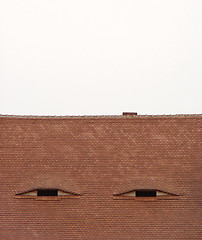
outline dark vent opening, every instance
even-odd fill
[[[52,189],[39,189],[37,192],[37,196],[58,196],[58,190]]]
[[[136,197],[156,197],[156,191],[155,190],[153,191],[149,190],[151,191],[142,190],[138,190],[140,191],[136,191]]]

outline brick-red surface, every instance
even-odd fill
[[[201,121],[201,115],[153,116],[118,117],[40,118],[0,117],[0,239],[5,240],[21,239],[32,240],[100,239],[118,240],[137,239],[145,240],[158,239],[201,239],[201,149],[201,137],[200,133]],[[66,198],[56,201],[36,201],[35,199],[15,198],[16,194],[39,188],[53,188],[80,194],[78,198]],[[161,199],[148,201],[143,198],[138,201],[134,198],[118,198],[113,195],[136,189],[156,189],[178,195],[178,197]]]

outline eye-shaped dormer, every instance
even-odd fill
[[[147,197],[145,198],[158,198],[156,199],[167,197],[176,196],[178,195],[166,192],[160,190],[152,189],[139,189],[135,190],[114,195],[114,196],[119,197],[124,197],[139,198],[139,199]]]
[[[65,191],[64,190],[56,189],[51,189],[45,188],[47,189],[36,189],[29,191],[17,194],[16,193],[16,198],[35,198],[37,200],[58,200],[62,198],[74,198],[79,196],[79,194]]]

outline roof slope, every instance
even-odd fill
[[[0,116],[0,125],[0,239],[41,239],[56,240],[73,239],[124,239],[156,239],[201,239],[200,213],[201,197],[201,137],[200,133],[201,121],[201,115],[149,116],[69,117],[18,117]],[[40,188],[51,188],[79,194],[79,198],[66,198],[55,201],[39,201],[29,198],[16,198],[14,195]],[[177,195],[176,197],[158,199],[132,198],[120,198],[115,195],[138,189],[155,189]]]

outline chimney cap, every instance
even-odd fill
[[[123,116],[132,116],[137,115],[137,112],[123,112]]]

